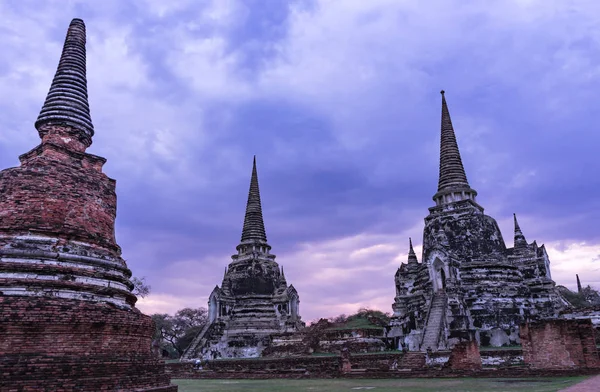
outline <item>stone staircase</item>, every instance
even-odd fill
[[[279,330],[279,323],[272,302],[268,300],[260,300],[254,299],[234,307],[228,327],[229,332],[240,331],[255,332],[263,332],[272,330],[276,331]]]
[[[240,344],[233,345],[237,347],[255,344],[255,340],[260,340],[269,334],[279,332],[280,328],[279,322],[273,304],[270,299],[258,298],[247,298],[242,302],[236,304],[228,318],[221,321],[218,320],[205,326],[205,327],[195,338],[182,356],[182,360],[188,360],[206,355],[205,349],[212,346],[224,356],[231,356],[225,355],[223,350],[227,350],[228,344],[235,340]]]
[[[439,291],[433,295],[422,342],[421,345],[421,351],[425,351],[429,348],[434,351],[437,351],[439,340],[440,331],[443,326],[443,319],[445,315],[447,304],[447,296],[445,292]]]
[[[196,336],[192,342],[187,348],[182,356],[181,360],[189,360],[199,353],[197,353],[197,348],[203,347],[206,343],[208,335],[207,333],[212,325],[213,327],[213,323],[207,322],[202,331]]]

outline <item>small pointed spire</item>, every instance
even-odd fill
[[[418,263],[418,260],[413,248],[412,241],[412,240],[409,236],[409,246],[408,263]]]
[[[285,279],[284,269],[282,265],[281,268],[281,276],[282,280],[284,280],[285,282],[286,277]]]
[[[514,220],[514,248],[523,248],[528,246],[527,242],[522,232],[517,220],[516,214],[513,214]]]
[[[459,189],[470,189],[461,158],[456,138],[445,97],[445,91],[441,90],[442,98],[441,133],[439,174],[438,193],[448,190]]]
[[[264,225],[258,181],[256,162],[256,158],[254,155],[253,167],[247,203],[246,211],[241,240],[242,242],[249,241],[257,241],[266,243],[267,239]]]
[[[44,104],[35,124],[42,138],[44,131],[39,129],[45,125],[64,125],[72,127],[77,133],[82,142],[87,146],[91,145],[94,129],[90,114],[87,91],[86,68],[86,29],[83,20],[75,18],[71,21],[65,40],[62,53],[56,73]]]
[[[581,294],[582,294],[583,291],[579,276],[578,275],[577,273],[576,275],[577,285],[578,293]]]
[[[225,267],[224,272],[224,280],[227,274],[227,267]]]

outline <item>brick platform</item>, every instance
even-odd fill
[[[151,354],[151,338],[154,327],[151,318],[138,312],[119,309],[109,304],[96,304],[75,300],[0,296],[0,391],[98,391],[107,390],[164,391],[175,392],[178,387],[170,385],[169,377],[164,371],[164,363]]]

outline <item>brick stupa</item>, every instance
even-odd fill
[[[92,142],[94,131],[89,111],[86,76],[85,26],[82,20],[74,19],[69,26],[58,68],[42,110],[35,124],[42,143],[20,157],[21,166],[4,170],[0,176],[0,390],[30,391],[135,391],[172,392],[177,390],[165,373],[163,363],[152,354],[151,344],[154,327],[152,320],[135,308],[136,296],[132,294],[131,272],[121,257],[121,250],[115,240],[114,224],[116,215],[115,181],[101,172],[105,159],[85,152]]]

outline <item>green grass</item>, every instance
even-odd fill
[[[304,379],[300,380],[284,379],[256,380],[191,380],[175,379],[171,381],[179,386],[179,392],[220,392],[224,391],[259,392],[267,391],[272,392],[316,392],[365,391],[384,392],[388,391],[421,392],[436,392],[440,391],[449,392],[484,392],[488,391],[501,392],[517,392],[521,391],[532,392],[554,392],[584,380],[587,377],[565,377],[561,378],[496,379],[477,378],[445,379],[441,378],[431,379],[335,379],[331,380],[321,379]]]

